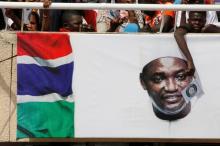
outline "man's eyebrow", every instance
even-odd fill
[[[153,73],[149,73],[144,75],[144,79],[147,80],[151,80],[153,77],[158,76],[165,76],[165,73],[163,72],[155,72]]]
[[[157,72],[153,73],[150,77],[157,76],[165,76],[165,73],[163,72]]]
[[[159,72],[154,72],[153,75],[159,75],[164,74],[166,73],[162,72],[157,71]]]
[[[177,71],[176,70],[175,74],[181,73],[183,73],[181,72],[186,73],[186,69],[181,69]]]

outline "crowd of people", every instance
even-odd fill
[[[5,29],[14,31],[18,31],[22,30],[27,31],[40,31],[81,32],[121,32],[119,33],[128,32],[149,32],[153,33],[160,32],[173,32],[177,28],[183,25],[188,22],[189,16],[189,12],[173,11],[168,10],[164,11],[159,10],[155,11],[137,10],[54,10],[44,9],[40,10],[31,8],[23,10],[24,16],[22,21],[22,10],[18,9],[0,9],[0,29]],[[213,4],[216,2],[213,0],[140,0],[136,1],[132,0],[78,0],[67,0],[63,1],[57,0],[53,0],[53,3],[59,2],[78,3],[128,3],[153,4],[167,4],[165,5],[174,4]],[[213,11],[206,11],[206,20],[205,25],[212,24],[218,26],[219,22],[217,12]],[[52,0],[42,0],[44,8],[50,7]],[[25,2],[39,2],[39,0],[25,0]],[[19,2],[23,0],[17,0]]]

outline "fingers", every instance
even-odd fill
[[[187,75],[189,76],[193,76],[195,72],[195,68],[188,68],[186,72]]]
[[[188,68],[186,72],[188,74],[186,75],[193,76],[195,72],[195,68]]]
[[[51,6],[52,1],[50,0],[43,0],[43,7],[45,8],[49,8],[50,4]]]

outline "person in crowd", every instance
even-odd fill
[[[40,17],[38,13],[34,11],[30,12],[28,17],[29,23],[24,25],[24,30],[29,31],[40,31],[41,30]]]
[[[193,72],[195,71],[195,67],[193,61],[193,59],[188,48],[188,46],[184,37],[186,34],[190,32],[195,33],[220,33],[220,27],[217,26],[213,24],[204,25],[206,24],[206,13],[204,10],[203,12],[199,11],[190,11],[189,14],[188,23],[186,23],[177,28],[174,34],[176,41],[180,49],[183,53],[185,56],[187,60],[188,70],[189,72]]]
[[[51,4],[51,0],[44,0],[43,2],[44,10],[42,10],[42,23],[41,21],[39,13],[37,9],[32,9],[28,16],[28,24],[24,24],[23,29],[23,30],[28,31],[48,31],[49,29],[49,10],[47,9]],[[22,22],[20,21],[22,21],[20,17],[16,15],[14,10],[12,9],[7,9],[6,8],[5,15],[13,21],[12,28],[14,30],[21,30],[21,26]]]
[[[6,22],[4,13],[4,9],[0,9],[0,30],[7,28],[6,27]],[[0,0],[3,1],[7,1],[5,0]]]
[[[189,114],[191,109],[191,103],[186,101],[181,93],[181,91],[189,85],[192,80],[193,76],[193,74],[189,74],[187,71],[187,62],[181,58],[171,56],[167,57],[163,57],[159,58],[153,60],[144,66],[141,73],[140,74],[140,81],[143,88],[143,89],[147,90],[148,93],[152,101],[153,109],[154,112],[157,117],[163,120],[169,120],[169,121],[183,118]]]
[[[126,10],[120,10],[119,12],[119,16],[115,16],[114,19],[112,16],[110,23],[110,27],[108,31],[109,32],[134,32],[139,32],[140,28],[140,26],[137,19],[135,12],[136,11],[128,10],[130,11]],[[127,28],[131,28],[132,25],[132,28],[137,28],[135,30],[135,31],[133,30],[135,29],[129,29]]]
[[[62,27],[58,30],[61,32],[93,32],[95,31],[93,27],[91,25],[83,24],[83,16],[82,11],[72,10],[66,10],[62,12]]]
[[[218,17],[217,16],[216,11],[207,11],[206,18],[206,24],[210,24],[219,25],[218,21]],[[188,12],[184,11],[178,11],[177,14],[177,19],[176,23],[177,22],[176,26],[178,27],[184,23],[186,23],[188,19],[189,15]],[[180,0],[179,3],[182,4],[214,4],[214,0]]]
[[[20,21],[22,17],[22,10],[20,9],[11,9],[7,8],[3,10],[5,11],[4,12],[6,17],[6,21],[7,29],[12,30],[20,30],[21,26],[19,24],[22,22]],[[22,0],[9,0],[9,2],[22,2]]]
[[[140,10],[102,10],[104,11],[99,11],[97,19],[97,31],[100,32],[124,32],[124,30],[127,25],[132,23],[132,25],[136,27],[136,24],[138,28],[142,28],[144,23],[143,18],[143,16]],[[119,3],[124,3],[131,4],[135,2],[134,0],[117,0],[114,2]]]
[[[5,22],[4,15],[1,9],[0,10],[0,30],[4,29],[6,25]]]
[[[132,32],[140,32],[140,27],[137,19],[136,18],[135,11],[128,11],[128,19],[127,17],[128,21],[128,24],[125,26],[124,31],[125,32],[131,33]]]
[[[123,30],[123,32],[130,33],[135,33],[140,32],[140,28],[138,24],[137,20],[135,16],[134,11],[128,11],[128,18],[127,19],[128,23]]]
[[[165,32],[169,32],[173,29],[174,25],[175,15],[174,11],[163,11],[157,10],[159,11],[143,11],[145,20],[145,25],[144,29],[141,30],[144,32],[159,32],[160,30],[161,25],[163,25],[162,30],[160,31]],[[163,0],[165,1],[157,0],[139,0],[139,3],[146,4],[171,4],[174,2],[171,0]],[[163,18],[163,22],[162,20]]]
[[[51,10],[50,13],[50,17],[52,18],[51,20],[50,31],[59,31],[59,30],[62,26],[61,22],[62,20],[61,21],[62,13],[64,11],[60,10]],[[84,19],[88,25],[91,25],[94,29],[96,32],[96,22],[97,12],[94,10],[81,10],[83,15]],[[53,0],[53,3],[94,3],[109,2],[109,0]]]

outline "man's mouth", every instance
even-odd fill
[[[201,31],[201,27],[197,25],[194,25],[193,28],[195,31]]]
[[[174,96],[170,96],[166,98],[165,97],[165,101],[169,103],[175,103],[179,101],[178,98],[179,97]]]
[[[163,96],[164,103],[168,108],[172,108],[176,107],[180,105],[180,103],[182,103],[183,98],[181,94],[167,94]]]

